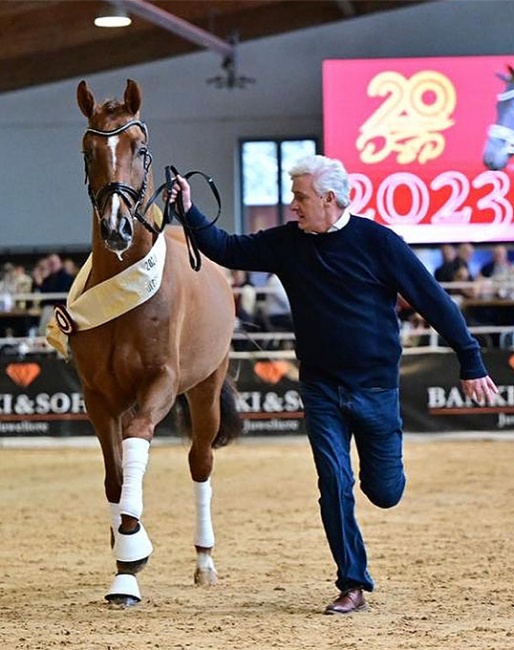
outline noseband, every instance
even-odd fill
[[[489,137],[490,137],[505,141],[506,151],[509,156],[510,155],[514,154],[514,128],[513,128],[499,124],[494,124],[489,127],[488,132]],[[510,90],[500,94],[497,97],[498,102],[509,101],[514,99],[514,88]]]
[[[144,174],[143,181],[139,190],[137,190],[131,186],[115,181],[109,183],[105,185],[95,194],[91,187],[88,170],[87,160],[85,158],[85,181],[88,187],[88,192],[93,206],[98,215],[102,215],[108,202],[114,195],[118,195],[128,209],[132,218],[136,218],[143,226],[153,234],[159,234],[156,229],[146,218],[146,213],[151,204],[149,203],[146,209],[141,213],[139,209],[145,196],[148,180],[148,174],[152,161],[152,156],[150,152],[146,150],[144,162]],[[142,122],[138,120],[131,120],[125,124],[112,130],[104,130],[92,128],[87,128],[86,133],[106,137],[114,136],[124,132],[131,127],[136,126],[140,128],[145,137],[145,142],[148,141],[148,131],[146,125]]]

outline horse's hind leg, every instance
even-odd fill
[[[212,490],[211,485],[211,477],[213,466],[213,457],[212,444],[218,432],[220,424],[220,393],[227,367],[225,362],[221,367],[205,380],[189,391],[186,395],[190,409],[192,429],[192,444],[188,456],[190,471],[194,487],[195,510],[196,514],[195,521],[194,543],[196,550],[196,568],[194,576],[195,583],[199,585],[214,585],[217,581],[217,574],[212,556],[212,551],[215,541],[212,522],[211,507]]]

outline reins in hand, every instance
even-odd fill
[[[183,228],[191,267],[194,271],[199,271],[201,267],[201,254],[195,236],[195,232],[211,226],[219,219],[221,212],[221,197],[212,177],[200,171],[190,171],[183,175],[186,180],[196,175],[201,176],[207,183],[216,201],[218,207],[216,217],[206,225],[196,227],[189,224],[184,207],[181,190],[178,191],[176,201],[172,202],[170,198],[173,187],[177,182],[178,170],[173,165],[165,166],[165,175],[166,181],[157,188],[145,207],[142,219],[136,214],[141,223],[147,228],[151,225],[144,217],[151,206],[166,188],[167,194],[163,215],[163,219],[161,227],[150,226],[154,234],[160,234],[166,225],[171,224],[174,217]]]

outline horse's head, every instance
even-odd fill
[[[83,138],[83,150],[88,190],[95,213],[99,221],[99,231],[106,247],[117,254],[121,254],[131,246],[134,236],[135,218],[146,194],[151,157],[147,145],[148,136],[146,126],[139,120],[139,111],[141,104],[141,93],[138,84],[128,79],[124,95],[124,101],[109,100],[100,105],[96,103],[93,95],[85,81],[81,81],[77,89],[77,102],[82,112],[88,120],[88,127]]]
[[[491,170],[500,170],[506,167],[510,158],[514,153],[514,67],[508,66],[509,75],[500,74],[496,75],[506,84],[504,91],[497,96],[496,118],[496,122],[489,127],[488,136],[485,146],[483,156],[484,165]]]

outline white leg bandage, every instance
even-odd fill
[[[109,508],[111,524],[112,529],[116,534],[121,524],[121,520],[120,505],[117,503],[113,503],[109,502],[108,504]]]
[[[123,476],[123,482],[120,503],[120,513],[125,514],[140,520],[143,510],[143,479],[148,461],[150,444],[147,440],[132,437],[123,440],[122,445],[123,456],[122,460]]]
[[[211,505],[212,492],[210,477],[206,482],[193,482],[194,488],[196,514],[194,542],[195,546],[206,548],[213,548],[215,541],[212,524],[210,503]]]

